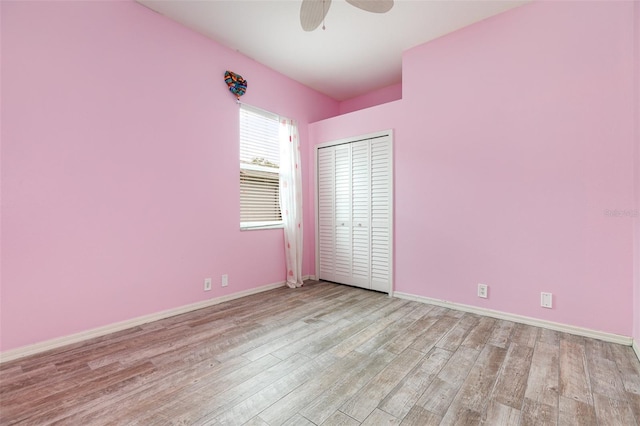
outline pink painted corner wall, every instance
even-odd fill
[[[481,22],[406,52],[403,58],[403,83],[413,90],[403,93],[403,100],[315,123],[310,127],[310,142],[314,144],[387,128],[395,128],[395,291],[403,292],[628,336],[632,335],[633,307],[633,219],[628,216],[616,217],[612,211],[629,209],[634,202],[633,30],[633,2],[535,2]],[[540,308],[540,291],[554,293],[554,309]],[[489,299],[476,298],[477,283],[489,284]]]
[[[8,350],[227,294],[285,280],[282,230],[239,232],[237,104],[222,80],[226,68],[241,73],[250,83],[244,102],[299,120],[305,159],[309,159],[306,139],[308,123],[338,114],[338,103],[132,2],[1,2],[2,48],[2,246],[0,351]],[[203,279],[210,276],[218,284],[221,274],[229,274],[230,286],[203,293]],[[313,229],[313,210],[306,211],[305,228]],[[306,254],[305,272],[313,268],[313,255]]]
[[[378,89],[364,95],[360,96],[340,102],[339,107],[339,111],[340,115],[349,113],[354,111],[372,107],[402,99],[402,83],[398,83]]]

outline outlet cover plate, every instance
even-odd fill
[[[552,293],[542,292],[541,293],[541,306],[545,308],[552,308]]]
[[[205,278],[204,283],[204,291],[210,291],[212,287],[212,279],[210,278]]]
[[[484,284],[478,284],[478,297],[483,298],[487,298],[488,296],[488,286]]]
[[[228,274],[223,274],[221,277],[221,286],[224,287],[228,286]]]

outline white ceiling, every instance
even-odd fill
[[[281,73],[337,100],[346,100],[401,81],[401,56],[403,51],[471,24],[528,2],[528,0],[396,0],[393,8],[387,14],[375,14],[358,9],[342,0],[333,0],[326,18],[326,30],[319,28],[312,32],[306,32],[301,29],[299,15],[301,0],[136,0],[141,4],[199,32]]]

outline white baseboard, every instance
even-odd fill
[[[632,347],[639,361],[640,361],[640,347],[638,344],[637,340],[634,339],[632,345]]]
[[[483,308],[441,300],[400,292],[394,292],[394,297],[420,302],[444,307],[452,309],[515,322],[535,326],[586,337],[593,338],[608,342],[631,346],[633,345],[637,355],[640,353],[640,350],[631,337],[598,331],[534,318]]]
[[[14,349],[0,353],[0,364],[53,349],[80,342],[155,321],[204,308],[224,302],[285,286],[285,282],[280,282],[254,288],[223,296],[198,302],[191,304],[159,312],[104,326],[67,336],[61,337]]]

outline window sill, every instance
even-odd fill
[[[262,230],[267,229],[283,229],[285,225],[281,222],[273,223],[265,222],[261,223],[257,222],[255,223],[240,223],[240,231]]]

